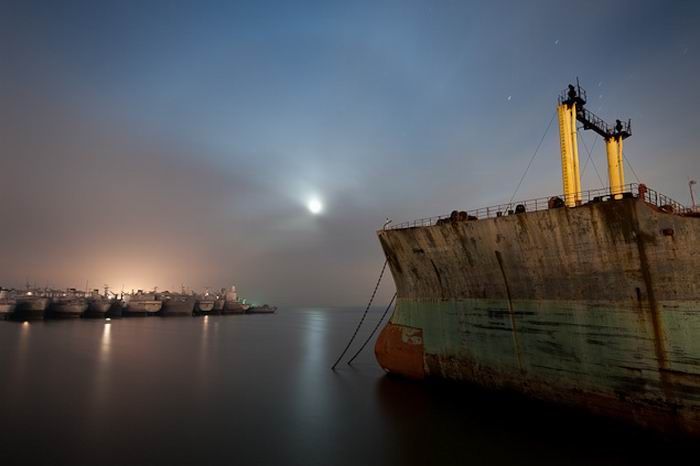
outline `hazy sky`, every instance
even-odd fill
[[[642,182],[688,204],[688,176],[700,178],[700,120],[695,112],[700,102],[700,2],[567,2],[367,1],[338,2],[128,1],[0,1],[0,285],[21,286],[27,279],[40,285],[138,287],[170,288],[237,285],[244,297],[282,304],[356,304],[365,302],[384,259],[375,234],[387,216],[398,221],[508,201],[554,111],[557,93],[578,76],[588,91],[589,109],[608,120],[631,117],[634,135],[625,142],[626,155]],[[557,123],[552,127],[517,197],[538,197],[561,192]],[[606,182],[604,145],[597,141],[592,160]],[[311,216],[305,204],[316,195],[325,203],[323,215]],[[601,187],[591,163],[584,174],[584,188]],[[583,137],[590,149],[595,136],[587,131]],[[390,279],[381,297],[393,292]],[[628,168],[627,181],[637,181]]]

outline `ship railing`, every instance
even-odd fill
[[[463,211],[454,211],[450,214],[426,217],[389,226],[385,229],[399,229],[432,226],[441,221],[474,220],[493,218],[522,213],[539,211],[563,206],[564,195],[558,195],[518,201]],[[610,187],[583,191],[576,196],[580,205],[591,203],[603,202],[615,199],[630,198],[641,198],[648,204],[653,205],[666,212],[682,214],[692,213],[692,209],[687,207],[665,195],[658,192],[643,184],[631,183],[618,188],[613,192]]]
[[[558,103],[561,104],[571,100],[568,94],[569,90],[567,86],[567,88],[561,91],[558,97]],[[577,92],[575,98],[576,98],[585,103],[587,100],[587,94],[585,90],[578,85],[576,89]]]

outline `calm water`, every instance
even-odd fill
[[[51,321],[30,323],[0,322],[0,464],[290,464],[294,465],[375,464],[533,464],[660,464],[678,458],[693,446],[661,439],[623,426],[500,395],[490,395],[460,386],[412,383],[383,375],[369,350],[351,368],[344,364],[336,374],[329,370],[359,318],[360,309],[282,309],[275,315],[211,316],[206,318],[131,318],[111,321]]]

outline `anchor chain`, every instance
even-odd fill
[[[395,292],[390,301],[381,317],[372,331],[365,341],[354,355],[348,362],[347,364],[350,365],[358,355],[362,352],[365,347],[370,341],[382,323],[395,300],[397,295]]]
[[[360,321],[357,326],[350,340],[345,348],[341,354],[331,368],[334,371],[337,365],[344,356],[350,347],[356,337],[358,332],[362,325],[365,319],[377,292],[387,266],[388,260],[385,260],[378,279],[369,301]]]

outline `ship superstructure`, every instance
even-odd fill
[[[248,310],[250,306],[246,303],[245,299],[241,298],[238,294],[235,286],[231,286],[231,288],[224,293],[224,299],[223,306],[222,311],[221,309],[222,314],[244,314]]]

